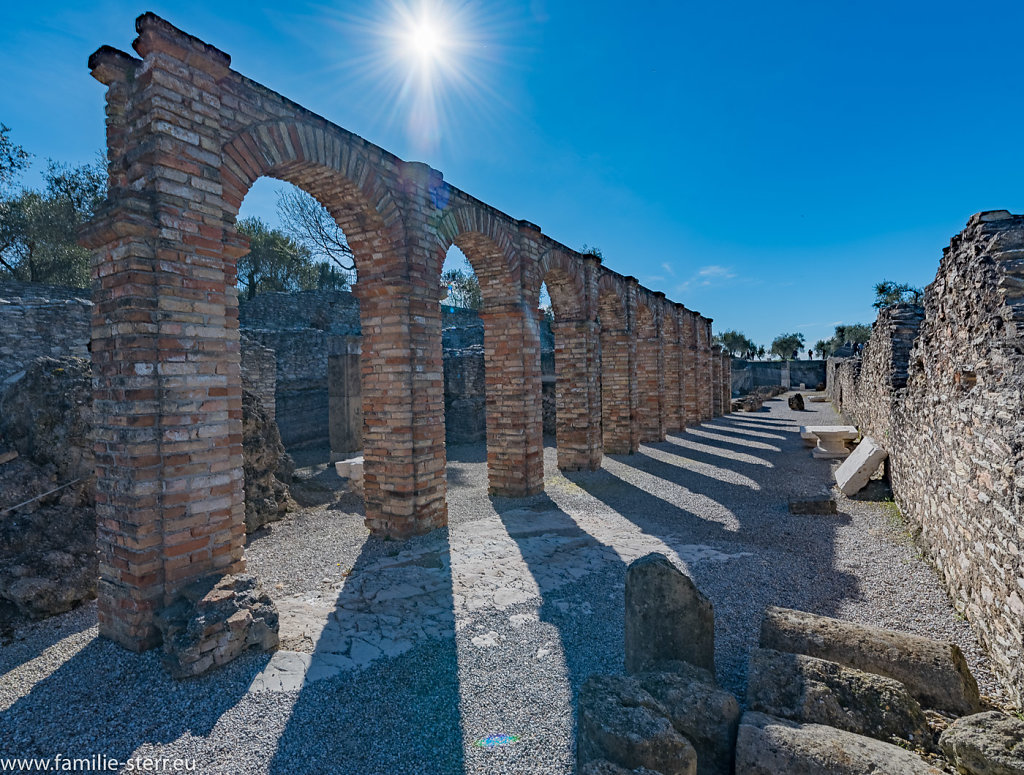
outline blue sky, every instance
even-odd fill
[[[404,158],[425,161],[442,171],[448,181],[517,218],[526,218],[569,246],[598,245],[610,266],[715,319],[715,330],[734,328],[765,344],[782,331],[798,330],[812,342],[829,334],[834,324],[873,321],[873,284],[884,278],[923,286],[932,280],[943,248],[973,212],[989,209],[1023,210],[1020,130],[1024,109],[1017,85],[1024,4],[1012,3],[888,2],[580,2],[433,3],[450,42],[449,58],[461,77],[443,79],[436,122],[418,122],[415,72],[411,92],[401,92],[411,60],[396,58],[395,19],[401,15],[393,2],[277,3],[127,3],[101,0],[89,3],[6,3],[0,30],[0,119],[38,160],[88,161],[103,144],[103,87],[88,76],[86,57],[102,43],[129,50],[135,16],[148,9],[231,54],[234,68]],[[249,213],[273,214],[273,192],[263,185],[246,200]]]

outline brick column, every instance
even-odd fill
[[[480,314],[483,321],[486,380],[486,414],[489,490],[491,494],[509,497],[522,497],[543,491],[543,442],[539,330],[534,311],[527,311],[528,305],[517,300],[504,305],[490,304]]]
[[[732,409],[731,366],[732,357],[729,353],[722,351],[722,396],[723,406],[722,413],[725,414],[731,413]]]
[[[601,386],[603,441],[605,452],[611,454],[633,454],[639,447],[638,402],[637,375],[635,366],[636,354],[636,341],[631,325],[635,308],[636,284],[625,282],[625,307],[621,318],[613,318],[610,314],[603,320],[600,334],[601,350]]]
[[[710,320],[698,315],[696,319],[696,326],[698,341],[697,377],[698,391],[698,405],[700,422],[713,418],[711,358],[710,337]]]
[[[697,336],[697,315],[679,304],[681,342],[683,408],[684,424],[688,426],[700,423],[700,416],[698,398],[697,369],[698,359]]]
[[[601,435],[601,410],[599,402],[599,329],[596,321],[566,321],[556,320],[553,325],[555,352],[557,419],[556,429],[558,465],[561,470],[597,470],[600,466],[603,450]]]
[[[678,432],[685,427],[683,412],[683,369],[679,314],[675,305],[663,300],[662,307],[662,331],[664,362],[664,422],[666,432]]]
[[[660,317],[655,298],[646,297],[645,303],[638,303],[635,326],[636,346],[637,350],[636,365],[638,392],[638,418],[641,442],[652,442],[664,440],[663,393],[663,356],[660,332]]]
[[[721,348],[717,345],[713,345],[711,353],[711,368],[712,380],[711,384],[712,402],[712,410],[715,417],[721,416],[723,412],[722,373],[722,353]]]
[[[82,240],[96,251],[92,265],[94,297],[92,341],[97,530],[100,565],[98,615],[101,634],[133,650],[144,650],[159,642],[153,616],[187,583],[206,574],[242,571],[245,534],[242,477],[241,391],[235,262],[239,246],[226,231],[218,208],[220,184],[197,173],[209,146],[220,147],[217,115],[169,118],[149,105],[217,102],[217,81],[228,73],[228,55],[185,36],[174,39],[165,23],[142,16],[135,48],[146,60],[143,68],[129,56],[101,48],[89,61],[95,77],[108,85],[108,151],[112,171],[107,207]],[[123,127],[132,128],[128,143]]]
[[[362,335],[361,377],[362,381],[365,524],[377,535],[401,537],[424,533],[447,524],[444,424],[444,397],[440,299],[442,292],[436,278],[440,271],[440,260],[431,250],[436,209],[431,191],[442,184],[441,174],[421,162],[404,162],[401,166],[406,232],[403,245],[397,236],[362,269],[353,290],[359,300]]]

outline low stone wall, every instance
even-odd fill
[[[859,358],[829,359],[828,392],[840,410],[889,451],[893,491],[903,514],[920,529],[920,539],[944,579],[956,607],[971,621],[1017,704],[1024,700],[1024,525],[1020,510],[1024,485],[1024,217],[1000,211],[975,215],[945,251],[935,280],[925,291],[923,309],[903,304],[881,311],[870,341]]]
[[[784,361],[754,361],[733,358],[732,363],[731,381],[733,397],[748,394],[758,387],[769,387],[783,384]],[[797,360],[789,362],[791,385],[796,389],[802,382],[810,390],[826,380],[826,360]]]

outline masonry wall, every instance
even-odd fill
[[[902,512],[920,531],[920,541],[937,567],[956,606],[972,624],[1016,702],[1024,700],[1024,527],[1020,497],[1024,487],[1024,218],[1000,211],[975,215],[945,251],[935,280],[926,290],[922,309],[902,305],[882,311],[861,357],[828,361],[829,393],[843,412],[890,451],[893,492]]]
[[[732,359],[732,396],[738,396],[751,392],[755,387],[782,385],[782,361],[753,361],[742,359]],[[826,360],[790,360],[790,383],[796,390],[802,382],[809,390],[813,390],[818,384],[826,381]]]
[[[37,357],[44,356],[60,357],[68,355],[89,358],[88,344],[90,339],[92,306],[88,290],[6,281],[0,288],[0,393],[3,388],[3,383],[18,374]]]

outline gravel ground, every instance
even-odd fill
[[[685,566],[716,607],[716,667],[721,684],[743,696],[748,648],[755,642],[764,606],[781,605],[951,640],[961,645],[984,693],[1003,699],[967,623],[955,615],[934,571],[919,555],[892,504],[841,498],[838,516],[793,516],[786,509],[790,497],[816,494],[829,486],[834,463],[812,459],[797,435],[797,425],[839,423],[829,404],[809,403],[807,412],[791,412],[783,398],[767,402],[762,412],[733,414],[643,448],[637,455],[608,457],[601,471],[563,475],[557,471],[553,446],[546,449],[546,494],[520,500],[488,498],[483,445],[449,449],[449,529],[401,543],[367,538],[358,498],[331,492],[338,483],[332,472],[308,468],[313,494],[329,502],[308,507],[250,538],[249,566],[283,607],[334,601],[337,611],[323,615],[344,630],[353,602],[345,590],[386,590],[400,578],[444,580],[428,599],[413,596],[393,625],[409,637],[401,648],[290,691],[249,690],[254,679],[265,674],[271,656],[251,653],[210,676],[179,683],[165,676],[156,653],[131,654],[97,637],[94,605],[24,628],[0,652],[0,756],[156,756],[193,758],[204,773],[381,773],[567,773],[573,770],[573,695],[589,674],[622,672],[623,584],[627,562],[650,550],[666,551]],[[476,745],[482,738],[505,733],[519,739],[496,748]],[[388,603],[382,594],[366,615],[385,620]],[[323,649],[311,643],[313,665]]]

